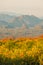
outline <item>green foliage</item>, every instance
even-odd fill
[[[5,43],[5,47],[9,49],[10,51],[13,47],[14,49],[15,43],[11,40],[10,40]]]

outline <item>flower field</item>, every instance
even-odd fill
[[[0,40],[0,65],[43,65],[43,38],[41,37],[39,38],[33,38],[35,39],[28,38],[14,39],[8,39]]]

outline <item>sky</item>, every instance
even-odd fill
[[[0,12],[13,12],[19,14],[25,14],[34,15],[39,17],[43,17],[43,0],[0,0]]]

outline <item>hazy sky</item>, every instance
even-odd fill
[[[40,17],[43,16],[43,0],[0,0],[0,12],[15,12],[19,14],[30,14],[35,15]]]

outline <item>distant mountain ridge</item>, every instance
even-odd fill
[[[19,15],[21,16],[7,14],[0,14],[0,38],[7,37],[8,36],[12,36],[16,38],[17,37],[31,37],[38,36],[43,34],[43,20],[33,15]]]

